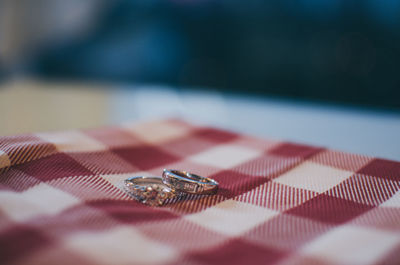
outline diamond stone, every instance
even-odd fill
[[[170,188],[163,183],[162,184],[161,178],[144,178],[140,179],[137,177],[135,178],[131,178],[125,181],[125,187],[128,193],[134,197],[137,200],[147,205],[152,206],[162,206],[166,200],[175,196],[175,192]]]

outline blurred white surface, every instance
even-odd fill
[[[364,110],[311,103],[229,95],[212,92],[186,91],[180,92],[174,88],[156,87],[139,87],[134,89],[116,89],[112,94],[110,102],[110,114],[108,118],[110,123],[117,123],[135,120],[158,119],[164,117],[179,117],[188,121],[202,124],[206,124],[239,132],[266,138],[280,139],[326,147],[334,149],[400,161],[400,114],[384,112]]]

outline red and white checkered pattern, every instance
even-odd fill
[[[400,264],[400,163],[285,142],[262,140],[212,128],[197,127],[177,120],[169,120],[121,127],[56,133],[46,133],[0,138],[0,264],[105,264],[273,264]],[[191,195],[159,208],[152,208],[137,202],[122,191],[121,181],[133,175],[160,175],[163,168],[182,169],[217,180],[221,184],[218,193],[212,196]]]

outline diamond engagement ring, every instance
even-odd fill
[[[169,199],[182,196],[186,193],[195,194],[215,194],[218,189],[218,183],[212,179],[199,176],[185,171],[177,170],[170,170],[164,169],[162,177],[157,177],[137,176],[129,178],[124,181],[124,187],[126,191],[138,201],[151,206],[161,206]]]
[[[173,198],[178,195],[175,190],[175,189],[163,183],[162,178],[158,177],[137,176],[129,178],[124,181],[124,185],[127,192],[132,195],[135,199],[145,204],[152,206],[162,206],[168,198],[169,199]]]
[[[165,184],[173,188],[178,191],[193,194],[215,194],[218,189],[218,183],[214,180],[210,178],[205,178],[185,171],[177,170],[170,170],[164,169],[162,176],[162,179]]]

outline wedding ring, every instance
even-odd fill
[[[133,196],[137,200],[145,204],[152,206],[159,206],[163,205],[166,201],[168,199],[174,198],[177,194],[174,188],[164,184],[162,178],[158,177],[135,176],[127,179],[124,182],[124,186],[127,192]]]
[[[163,182],[167,185],[173,188],[178,191],[194,194],[213,194],[217,192],[218,188],[218,184],[214,179],[202,177],[188,172],[179,170],[170,170],[164,169],[162,177]]]

